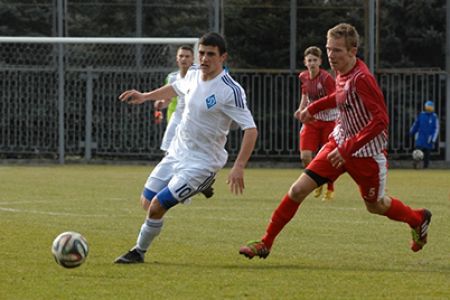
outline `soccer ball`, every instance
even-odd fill
[[[62,233],[55,238],[52,245],[52,253],[57,263],[62,266],[66,268],[73,268],[78,267],[85,261],[89,251],[89,249],[87,241],[80,233],[67,231]]]
[[[415,149],[412,153],[412,157],[415,161],[419,161],[423,160],[424,156],[423,150],[422,152],[420,149]]]

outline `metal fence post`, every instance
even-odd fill
[[[64,50],[64,44],[60,43],[62,44],[58,44],[58,106],[58,155],[60,164],[64,164],[65,160],[65,130],[64,103],[65,83]],[[65,1],[57,1],[57,31],[58,37],[63,37],[65,29],[64,27],[65,23]]]
[[[296,69],[297,53],[297,0],[291,0],[290,3],[290,70],[293,74],[294,73]]]
[[[445,160],[450,163],[450,0],[447,0],[446,3],[446,47],[446,75],[445,73],[446,79],[446,98],[445,105],[446,109],[445,136]]]
[[[58,155],[60,164],[64,164],[65,160],[65,131],[64,102],[65,84],[64,61],[64,45],[59,43],[58,48],[58,107]]]
[[[369,25],[368,36],[369,44],[368,42],[369,52],[369,60],[368,62],[369,68],[373,73],[376,71],[375,66],[375,37],[376,27],[379,24],[375,24],[376,17],[375,16],[376,12],[375,5],[376,7],[375,0],[369,0],[368,3],[369,7],[368,8],[368,14],[369,12],[368,21]]]
[[[92,157],[92,126],[93,104],[93,76],[92,67],[88,67],[86,77],[86,104],[85,127],[85,139],[84,143],[85,149],[85,155],[84,157],[85,161],[90,161]]]

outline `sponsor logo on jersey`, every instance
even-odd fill
[[[208,109],[209,109],[215,105],[216,104],[216,100],[215,95],[212,95],[206,98],[206,104]]]

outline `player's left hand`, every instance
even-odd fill
[[[230,187],[230,191],[235,194],[238,195],[242,194],[245,187],[244,182],[244,169],[239,167],[234,166],[231,170],[228,176],[227,183]]]
[[[333,167],[337,168],[336,169],[341,167],[345,164],[345,160],[342,156],[338,150],[338,148],[336,148],[330,152],[327,156],[328,161],[329,160]]]

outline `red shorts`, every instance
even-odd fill
[[[342,174],[347,172],[357,184],[359,187],[362,198],[366,201],[373,202],[384,196],[387,173],[387,160],[385,154],[381,153],[373,157],[352,157],[346,160],[344,165],[342,167],[338,168],[333,167],[327,158],[327,155],[336,148],[336,143],[331,139],[320,151],[307,167],[307,169],[319,176],[333,182]]]
[[[328,138],[330,134],[333,130],[335,125],[335,121],[326,121],[316,120],[316,121],[303,125],[300,131],[300,142],[299,146],[301,151],[307,150],[315,152],[322,146],[328,142]]]

